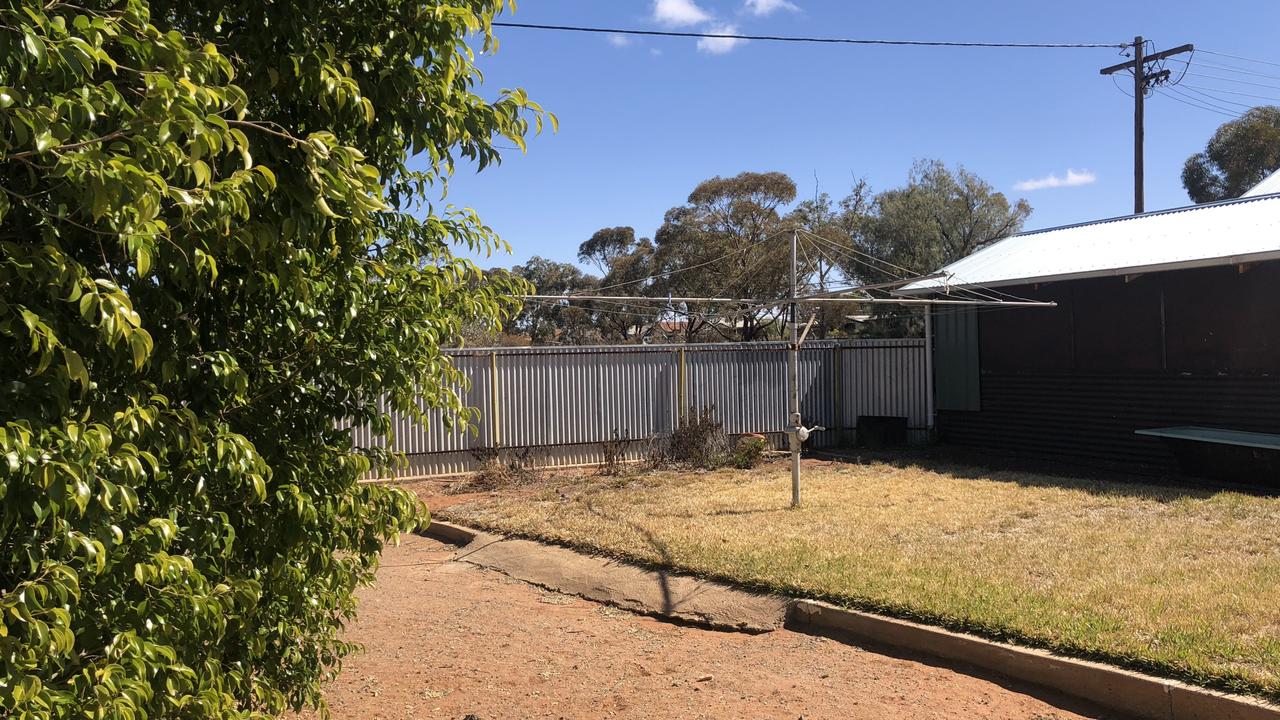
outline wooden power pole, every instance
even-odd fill
[[[1149,72],[1148,65],[1172,56],[1193,51],[1195,46],[1189,44],[1146,55],[1143,36],[1136,36],[1133,43],[1134,60],[1100,69],[1101,75],[1108,75],[1127,70],[1132,71],[1134,83],[1134,214],[1144,213],[1144,100],[1147,89],[1168,79],[1170,72],[1166,69]]]

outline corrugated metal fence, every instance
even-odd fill
[[[628,454],[638,457],[645,440],[672,432],[682,412],[713,405],[728,434],[765,433],[777,447],[785,444],[782,430],[787,420],[786,374],[787,344],[773,343],[470,349],[448,352],[471,382],[462,392],[465,403],[480,410],[480,419],[471,432],[449,431],[436,415],[425,426],[396,417],[394,447],[406,456],[407,465],[390,472],[400,478],[460,473],[474,469],[487,448],[522,455],[535,465],[552,466],[599,463],[604,459],[601,443],[617,434],[633,439]],[[829,427],[809,440],[810,447],[834,446],[854,440],[858,416],[905,416],[912,442],[927,439],[927,389],[924,339],[808,341],[800,353],[800,389],[804,422]],[[357,445],[383,444],[366,430],[355,431]]]

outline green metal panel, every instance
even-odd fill
[[[980,410],[980,381],[978,315],[974,307],[938,306],[934,311],[935,383],[936,387],[937,409],[944,410],[975,411]]]

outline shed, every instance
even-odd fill
[[[938,437],[944,442],[981,450],[1161,474],[1176,472],[1179,466],[1168,443],[1137,431],[1174,426],[1191,426],[1280,435],[1280,191],[1249,195],[1239,199],[1023,233],[1006,238],[942,269],[945,277],[907,285],[904,294],[1011,297],[1053,301],[1057,307],[1023,309],[934,307],[932,317]]]

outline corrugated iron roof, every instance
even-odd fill
[[[901,289],[905,294],[920,294],[948,288],[991,287],[1221,265],[1280,259],[1280,193],[1237,199],[1023,233],[1006,238],[941,269],[947,278],[916,282]]]
[[[1242,197],[1254,197],[1263,195],[1280,193],[1280,169],[1270,175],[1255,186],[1243,194]]]

